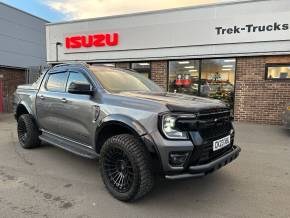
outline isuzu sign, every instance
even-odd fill
[[[98,47],[113,46],[117,46],[119,43],[119,34],[117,33],[108,33],[106,34],[100,33],[97,34],[83,35],[69,36],[65,38],[65,45],[67,49],[83,48]]]

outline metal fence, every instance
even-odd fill
[[[26,71],[26,82],[27,84],[31,84],[35,82],[40,76],[42,73],[48,69],[49,69],[49,66],[33,66],[29,67]]]

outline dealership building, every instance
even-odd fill
[[[281,124],[281,113],[285,108],[286,102],[290,100],[290,1],[278,0],[260,0],[258,1],[247,1],[191,7],[125,15],[47,24],[46,31],[47,61],[51,64],[70,61],[78,61],[98,65],[102,64],[115,67],[133,69],[156,82],[167,91],[215,98],[223,100],[233,109],[235,120],[271,124]]]
[[[12,108],[13,94],[18,84],[26,83],[26,72],[28,68],[44,65],[46,63],[45,30],[45,25],[47,21],[0,2],[0,80],[0,112],[12,112]]]

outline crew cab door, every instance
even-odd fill
[[[65,92],[66,84],[68,76],[68,71],[63,70],[48,72],[44,79],[36,98],[36,111],[38,123],[41,129],[55,134],[60,134],[59,123],[62,118],[62,110],[63,105],[61,100]]]
[[[78,142],[91,147],[93,139],[94,134],[94,129],[93,127],[96,114],[96,110],[97,104],[93,99],[93,95],[83,94],[72,94],[68,92],[68,88],[70,87],[71,83],[76,83],[89,84],[93,91],[93,84],[88,76],[85,71],[80,70],[76,69],[71,71],[70,69],[65,94],[62,100],[61,106],[59,110],[59,113],[61,117],[61,121],[59,124],[60,131],[60,135],[67,138]]]

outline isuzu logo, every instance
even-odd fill
[[[65,45],[67,49],[71,49],[80,48],[85,47],[83,48],[98,47],[113,46],[117,46],[119,43],[119,34],[117,33],[110,34],[110,33],[105,34],[101,33],[100,34],[80,35],[74,36],[70,36],[65,38]]]

